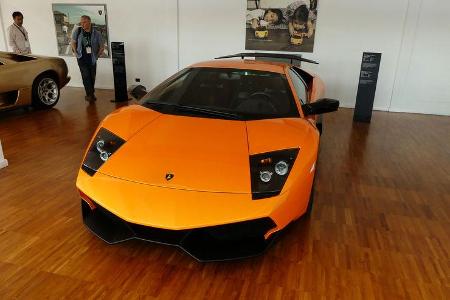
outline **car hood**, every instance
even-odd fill
[[[251,193],[250,180],[248,147],[245,122],[160,114],[140,130],[139,130],[99,169],[101,173],[142,184],[146,184],[170,188],[214,192]],[[169,180],[165,177],[169,174],[174,177]]]
[[[133,106],[119,110],[107,117],[102,126],[127,140],[121,147],[97,172],[136,183],[171,188],[210,192],[251,193],[251,187],[249,155],[291,148],[308,147],[313,129],[306,120],[298,118],[249,121],[214,119],[164,114],[139,106]]]
[[[311,142],[311,136],[315,134],[314,130],[305,119],[297,118],[281,118],[277,119],[271,119],[252,121],[247,122],[247,130],[249,145],[249,154],[255,154],[264,153],[279,150],[297,148],[309,147]]]

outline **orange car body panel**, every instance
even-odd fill
[[[108,116],[99,126],[108,129],[126,141],[92,177],[80,169],[77,180],[77,186],[80,191],[119,217],[129,222],[152,227],[177,230],[219,225],[265,217],[270,217],[277,225],[268,235],[282,229],[305,212],[309,200],[319,145],[319,135],[313,124],[303,117],[248,121],[213,119],[163,114],[138,105],[134,105],[117,110]],[[249,155],[290,148],[301,148],[281,193],[277,196],[256,200],[252,200]],[[219,60],[192,65],[195,67],[240,68],[285,73],[288,65],[279,63]],[[167,171],[176,175],[169,182],[165,178]],[[320,86],[311,92],[317,97],[321,94]],[[294,91],[294,96],[301,113],[300,103]]]
[[[191,67],[195,68],[199,67],[220,68],[246,69],[251,70],[264,71],[284,74],[287,64],[283,63],[244,59],[246,60],[238,60],[232,59],[228,60],[216,60],[201,62],[191,65]]]
[[[100,168],[100,172],[119,178],[139,183],[150,183],[156,186],[179,189],[212,192],[246,193],[250,192],[250,181],[248,151],[245,122],[162,114],[134,135],[132,139],[126,143]],[[164,176],[169,172],[174,173],[175,177],[168,182]]]

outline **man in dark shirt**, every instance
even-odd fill
[[[81,27],[74,30],[72,36],[72,50],[77,59],[86,93],[85,99],[88,101],[96,101],[95,92],[96,64],[97,60],[102,54],[104,50],[104,47],[101,34],[92,27],[90,16],[81,16],[80,23]]]

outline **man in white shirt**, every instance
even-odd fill
[[[11,26],[8,27],[8,38],[9,44],[13,51],[18,54],[31,54],[31,50],[29,41],[28,37],[28,33],[24,27],[22,26],[23,22],[23,16],[21,12],[16,11],[12,15],[14,22]]]

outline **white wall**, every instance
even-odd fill
[[[450,2],[445,0],[362,0],[319,0],[317,28],[314,52],[303,55],[321,62],[318,66],[304,64],[305,67],[319,74],[325,81],[327,88],[327,96],[341,100],[341,105],[345,107],[354,107],[355,103],[362,55],[364,51],[382,52],[382,56],[379,77],[373,109],[450,115],[450,60],[448,56],[450,50]],[[244,51],[245,31],[243,24],[247,1],[239,0],[216,1],[204,0],[192,0],[180,2],[179,36],[180,46],[180,63],[182,67],[197,61],[209,59],[221,55]],[[265,1],[261,1],[261,5],[269,5]]]
[[[404,112],[416,112],[434,114],[450,115],[450,2],[441,0],[414,0],[409,3],[405,29],[402,44],[401,56],[398,65],[397,75],[393,91],[393,95],[390,110]]]
[[[319,0],[317,28],[314,52],[303,55],[321,62],[319,66],[303,64],[320,75],[326,83],[328,97],[340,99],[342,106],[354,107],[357,89],[362,53],[366,51],[383,52],[374,109],[450,115],[450,87],[448,83],[450,64],[447,54],[450,50],[450,1],[442,0]],[[247,1],[243,0],[184,0],[127,0],[101,0],[107,4],[110,41],[126,41],[128,83],[132,83],[135,77],[140,77],[145,85],[151,88],[178,69],[202,60],[207,60],[222,55],[245,51],[245,29],[244,24]],[[29,31],[33,52],[37,54],[57,55],[55,32],[51,7],[52,2],[63,3],[67,2],[88,3],[82,0],[0,0],[2,21],[4,26],[9,26],[12,10],[21,10],[25,16],[25,25]],[[112,88],[113,84],[111,59],[101,59],[98,68],[98,87]],[[81,86],[79,71],[74,58],[67,58],[73,85]],[[0,50],[2,45],[0,37]]]
[[[304,64],[304,68],[309,68],[322,76],[327,86],[327,95],[340,99],[342,106],[354,107],[357,89],[361,59],[363,51],[378,51],[383,53],[378,87],[374,106],[379,109],[388,109],[390,101],[395,74],[395,68],[399,53],[402,35],[402,30],[407,0],[399,0],[395,1],[387,0],[370,1],[350,0],[319,0],[317,29],[314,52],[303,56],[317,60],[321,63],[317,67]],[[196,61],[209,59],[221,55],[245,51],[245,28],[243,23],[246,7],[246,1],[238,0],[232,0],[217,2],[205,0],[193,0],[189,1],[180,1],[180,66],[185,66]]]
[[[241,0],[214,1],[202,0],[191,0],[187,1],[179,0],[179,32],[180,54],[180,67],[184,67],[196,62],[204,60],[208,60],[221,55],[231,54],[243,51],[245,42],[245,22],[246,0]]]
[[[109,33],[110,41],[125,41],[127,79],[129,84],[133,83],[135,77],[140,77],[142,83],[148,86],[153,86],[177,71],[177,37],[176,33],[177,23],[177,5],[176,0],[154,0],[150,1],[138,0],[104,0],[96,2],[107,5]],[[24,25],[28,31],[33,54],[58,56],[55,31],[52,10],[52,3],[89,3],[89,1],[81,0],[60,0],[56,1],[48,0],[0,0],[2,11],[1,20],[6,29],[12,22],[11,13],[17,9],[24,14]],[[110,58],[98,60],[96,88],[113,88],[112,62]],[[68,65],[71,78],[70,86],[82,86],[81,76],[75,58],[71,57],[64,57]]]
[[[378,52],[383,53],[374,105],[375,109],[388,110],[395,73],[395,68],[399,53],[402,34],[402,28],[407,0],[398,0],[394,1],[388,0],[369,1],[347,0],[334,1],[330,0],[319,0],[317,28],[314,52],[311,56],[321,63],[313,69],[324,79],[327,87],[327,96],[334,97],[340,100],[343,107],[354,107],[355,103],[362,56],[363,51]]]

